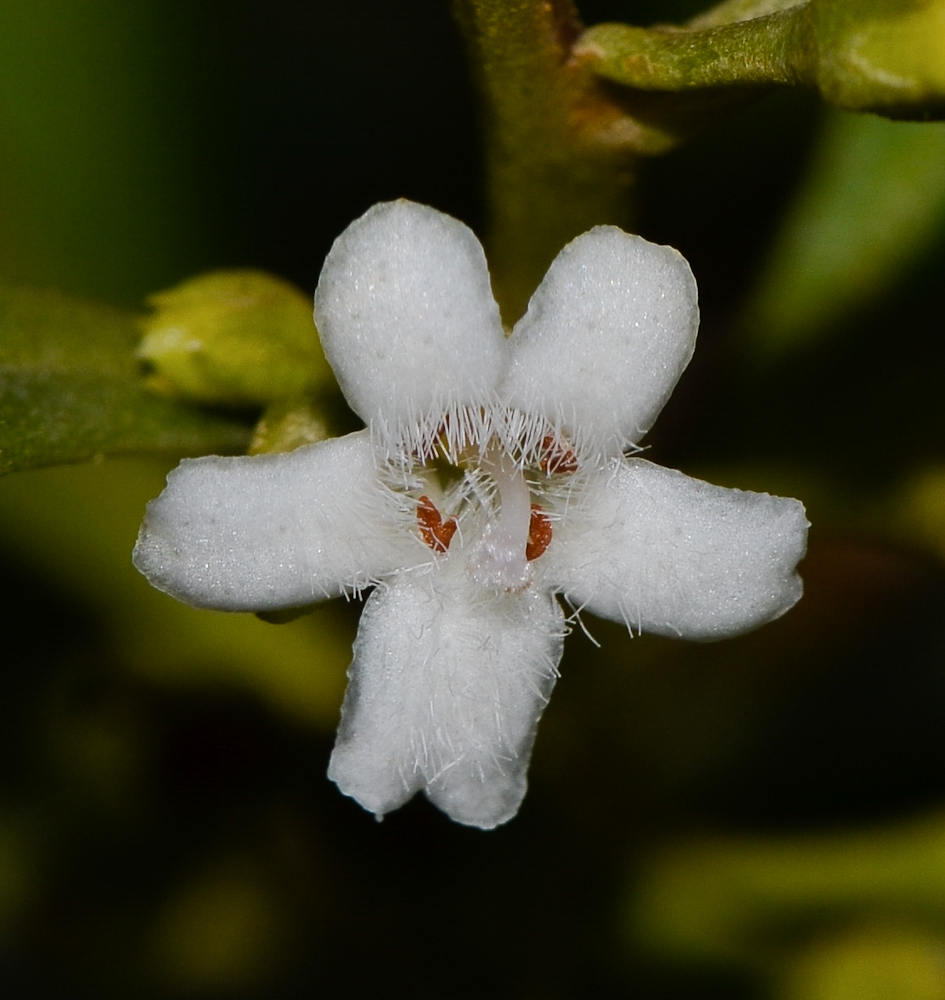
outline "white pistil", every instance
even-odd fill
[[[498,515],[488,521],[479,540],[474,546],[468,561],[470,573],[481,584],[499,590],[518,592],[528,586],[532,577],[532,569],[525,555],[531,519],[531,499],[523,471],[503,449],[490,445],[479,468],[491,477],[497,487],[499,507]]]

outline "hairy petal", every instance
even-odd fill
[[[554,685],[564,632],[562,612],[552,596],[532,590],[519,594],[490,592],[468,580],[461,560],[443,560],[440,571],[402,575],[373,592],[361,619],[337,741],[328,773],[344,792],[380,818],[421,790],[455,821],[487,830],[514,817],[526,791],[526,772],[539,717]]]
[[[402,200],[377,205],[349,226],[335,242],[326,259],[315,295],[315,318],[325,352],[351,407],[367,422],[395,429],[439,408],[481,404],[490,396],[507,364],[507,348],[496,303],[493,298],[484,253],[476,237],[463,223],[426,206]]]
[[[284,453],[242,457],[208,457],[185,461],[168,475],[168,486],[157,499],[149,503],[133,557],[135,565],[155,587],[191,605],[230,611],[255,611],[300,606],[364,586],[388,572],[429,561],[430,554],[415,531],[403,527],[416,523],[413,509],[400,510],[395,496],[379,483],[369,436],[365,431]]]
[[[555,259],[510,338],[513,364],[499,392],[508,405],[530,413],[539,413],[568,433],[573,443],[606,454],[617,454],[644,435],[667,400],[693,352],[699,317],[695,281],[685,259],[673,248],[655,245],[611,226],[598,226],[568,244]]]
[[[794,568],[805,552],[808,523],[802,505],[796,500],[718,487],[636,458],[613,463],[610,470],[591,477],[582,497],[574,499],[572,509],[544,557],[543,579],[552,580],[574,605],[640,630],[692,639],[715,639],[744,632],[784,614],[801,596],[802,583]]]

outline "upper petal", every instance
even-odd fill
[[[369,434],[365,431],[298,449],[290,453],[241,457],[208,457],[185,461],[168,475],[168,486],[157,499],[149,503],[133,557],[135,565],[155,587],[191,605],[231,611],[253,611],[300,606],[362,586],[391,570],[428,561],[430,554],[417,535],[403,526],[414,523],[414,513],[398,511],[396,498],[378,482]]]
[[[471,582],[467,576],[461,559],[441,559],[442,572],[402,574],[373,593],[362,616],[336,745],[328,773],[343,791],[379,817],[402,804],[420,789],[456,822],[488,829],[509,820],[517,811],[526,789],[526,773],[537,724],[555,681],[564,632],[562,612],[552,596],[531,589],[522,594],[493,593]]]
[[[615,462],[610,471],[591,477],[583,497],[577,499],[542,560],[544,579],[553,579],[571,602],[604,617],[625,622],[630,628],[693,639],[715,639],[743,632],[783,614],[801,597],[802,583],[794,568],[805,552],[808,525],[802,504],[795,500],[718,487],[639,459]]]
[[[656,245],[611,226],[598,226],[568,244],[554,261],[510,338],[512,363],[500,393],[512,408],[543,416],[566,432],[573,444],[613,455],[639,440],[654,421],[692,355],[698,324],[697,288],[686,259],[670,247]]]
[[[402,200],[376,205],[346,229],[335,242],[324,263],[315,297],[315,319],[326,355],[352,408],[367,422],[397,428],[439,408],[482,403],[493,391],[507,364],[507,347],[482,248],[470,229],[457,220],[424,205]]]

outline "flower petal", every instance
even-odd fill
[[[396,496],[379,484],[369,434],[364,431],[281,454],[228,458],[214,456],[185,461],[169,474],[167,488],[148,507],[133,557],[135,565],[155,587],[191,605],[231,611],[257,611],[303,605],[367,585],[383,573],[429,561],[430,554],[417,533],[403,526],[416,524],[414,512],[398,510]]]
[[[802,505],[796,500],[718,487],[636,458],[613,463],[612,470],[592,477],[582,498],[572,498],[572,508],[543,559],[543,579],[553,581],[574,605],[639,630],[692,639],[716,639],[746,631],[785,613],[801,597],[802,583],[794,568],[805,552],[808,523]]]
[[[655,419],[692,356],[698,324],[697,288],[686,259],[670,247],[656,245],[611,226],[598,226],[568,244],[555,259],[510,338],[512,365],[500,391],[507,404],[530,414],[539,414],[563,429],[573,444],[604,454],[616,454],[641,438]]]
[[[552,596],[531,590],[519,595],[490,592],[469,581],[461,559],[443,559],[441,572],[405,574],[372,593],[362,616],[338,736],[328,775],[348,795],[379,817],[403,804],[419,789],[455,821],[487,830],[510,819],[517,811],[526,790],[526,772],[539,718],[555,682],[564,633],[563,614]]]
[[[394,430],[434,410],[464,405],[481,405],[492,393],[507,364],[507,346],[491,287],[483,250],[472,231],[461,222],[426,206],[402,200],[377,205],[349,226],[335,242],[324,263],[315,297],[315,319],[325,352],[351,407],[367,422]]]

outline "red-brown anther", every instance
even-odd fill
[[[540,506],[532,503],[528,538],[525,550],[526,561],[532,561],[540,557],[546,550],[551,542],[553,535],[550,519],[543,512]]]
[[[542,471],[548,474],[570,474],[576,472],[579,467],[577,457],[573,450],[552,436],[548,435],[542,439],[541,447],[543,454],[539,464]]]
[[[424,495],[419,498],[417,508],[417,521],[422,540],[434,551],[441,553],[446,552],[457,527],[456,519],[451,517],[444,520],[439,511],[428,496]]]

